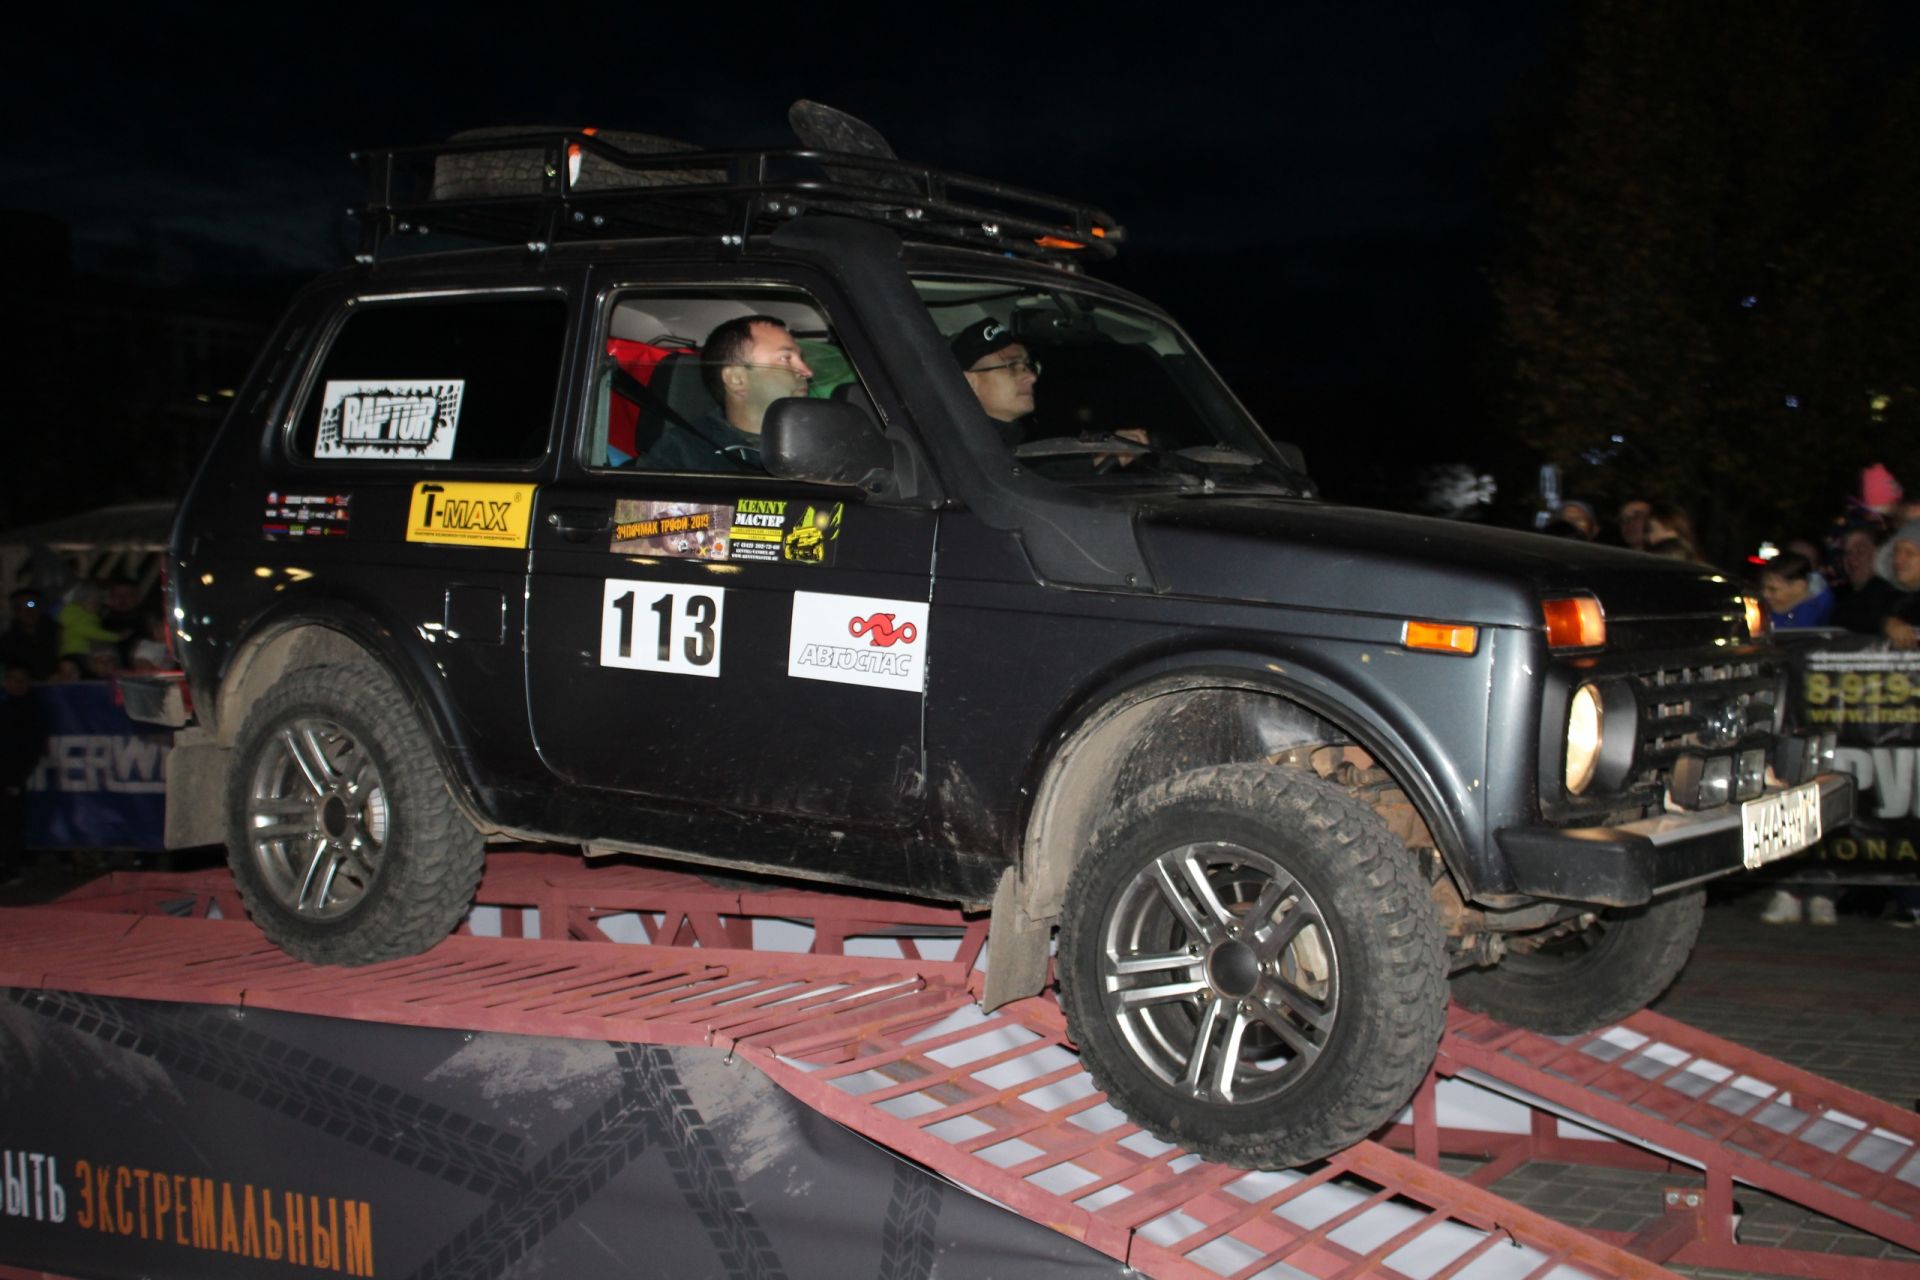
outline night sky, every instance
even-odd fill
[[[647,130],[714,146],[787,142],[786,105],[806,96],[849,110],[881,128],[901,155],[1098,203],[1129,227],[1129,247],[1099,273],[1147,293],[1181,318],[1275,436],[1298,440],[1329,487],[1364,495],[1385,441],[1411,464],[1481,450],[1497,358],[1484,272],[1511,232],[1514,183],[1545,151],[1571,22],[1562,4],[1406,5],[1256,7],[899,5],[888,8],[716,5],[501,8],[439,5],[236,8],[221,22],[204,6],[107,6],[53,19],[43,38],[12,50],[1,84],[0,207],[52,214],[70,223],[80,271],[146,285],[243,285],[297,279],[345,262],[355,232],[343,213],[362,188],[346,153],[358,146],[422,142],[482,124],[592,125]]]

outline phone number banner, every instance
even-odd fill
[[[1837,737],[1835,765],[1853,776],[1858,790],[1855,821],[1849,829],[1829,836],[1797,861],[1802,868],[1820,867],[1845,879],[1905,881],[1920,877],[1920,653],[1891,651],[1876,637],[1823,633],[1799,635],[1789,632],[1777,636],[1794,659],[1791,708],[1796,724],[1813,731],[1833,731]]]

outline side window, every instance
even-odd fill
[[[564,349],[567,303],[551,294],[370,302],[355,308],[336,335],[295,425],[294,456],[318,461],[524,463],[544,456],[550,438]]]
[[[623,293],[613,298],[601,342],[583,459],[587,466],[675,472],[763,473],[758,438],[767,407],[789,396],[864,398],[857,377],[836,339],[823,307],[798,289],[762,288],[649,290]]]

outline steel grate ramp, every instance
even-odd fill
[[[351,970],[314,968],[286,957],[241,918],[225,873],[115,875],[49,907],[0,911],[0,982],[25,992],[54,989],[138,999],[225,1004],[396,1024],[728,1049],[820,1113],[984,1196],[1156,1277],[1464,1277],[1475,1280],[1668,1275],[1658,1260],[1692,1261],[1671,1229],[1625,1244],[1561,1224],[1487,1190],[1489,1179],[1440,1173],[1428,1090],[1429,1133],[1412,1144],[1427,1163],[1370,1141],[1301,1171],[1249,1172],[1214,1164],[1147,1135],[1108,1104],[1081,1066],[1051,997],[1029,999],[985,1015],[976,1002],[984,924],[939,907],[803,889],[730,888],[659,869],[512,852],[492,856],[471,926],[422,956]],[[1708,1171],[1709,1201],[1731,1207],[1731,1180],[1752,1183],[1900,1244],[1912,1239],[1920,1177],[1914,1166],[1915,1121],[1891,1107],[1651,1013],[1590,1036],[1564,1040],[1523,1033],[1454,1009],[1437,1072],[1501,1091]],[[1874,1262],[1858,1275],[1920,1275],[1920,1267]],[[1742,1267],[1838,1275],[1797,1265],[1768,1266],[1744,1257]],[[769,928],[795,932],[782,951],[769,947]]]
[[[1731,1210],[1731,1183],[1741,1182],[1912,1250],[1920,1245],[1920,1116],[1648,1010],[1607,1029],[1576,1037],[1553,1037],[1517,1030],[1455,1006],[1441,1047],[1438,1070],[1574,1117],[1705,1171],[1709,1198]]]

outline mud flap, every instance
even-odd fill
[[[167,762],[164,844],[167,850],[224,843],[226,838],[224,804],[227,761],[231,753],[218,745],[216,735],[203,727],[193,727],[177,730]]]
[[[1015,1000],[1040,993],[1046,981],[1051,921],[1034,921],[1024,913],[1017,869],[1009,868],[1001,876],[993,902],[988,935],[988,961],[982,1005],[987,1012]]]

